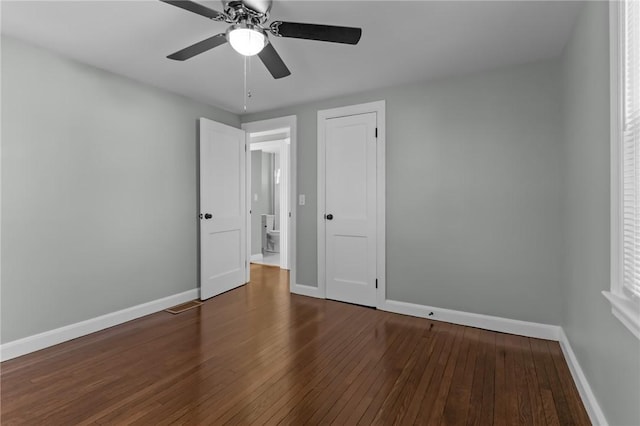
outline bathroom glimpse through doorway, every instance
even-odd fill
[[[291,237],[292,232],[291,179],[291,146],[292,126],[284,125],[283,118],[243,124],[243,128],[247,133],[248,154],[247,159],[247,206],[250,211],[248,218],[248,231],[247,245],[249,250],[251,263],[265,264],[289,270],[292,262]]]

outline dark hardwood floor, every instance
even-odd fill
[[[557,343],[404,316],[341,303],[288,294],[287,273],[277,268],[252,265],[252,283],[207,301],[202,306],[177,315],[161,312],[1,364],[1,424],[26,424],[70,425],[81,424],[291,424],[402,424],[551,425],[590,424],[558,344]]]

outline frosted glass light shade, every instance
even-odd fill
[[[262,32],[250,28],[240,27],[234,27],[228,32],[227,37],[230,44],[237,52],[245,56],[253,56],[260,52],[266,44],[267,40],[265,36]]]

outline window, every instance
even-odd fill
[[[640,2],[632,0],[618,2],[614,1],[610,2],[611,106],[611,291],[603,293],[611,303],[613,314],[640,340]]]

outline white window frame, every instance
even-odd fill
[[[623,91],[624,59],[624,2],[613,0],[609,3],[610,11],[610,99],[611,119],[610,123],[611,131],[611,196],[611,276],[610,291],[602,291],[603,295],[610,301],[613,315],[617,318],[634,334],[636,338],[640,339],[640,298],[629,293],[623,286],[622,273],[622,196],[622,126],[623,115],[622,105],[624,98]]]

